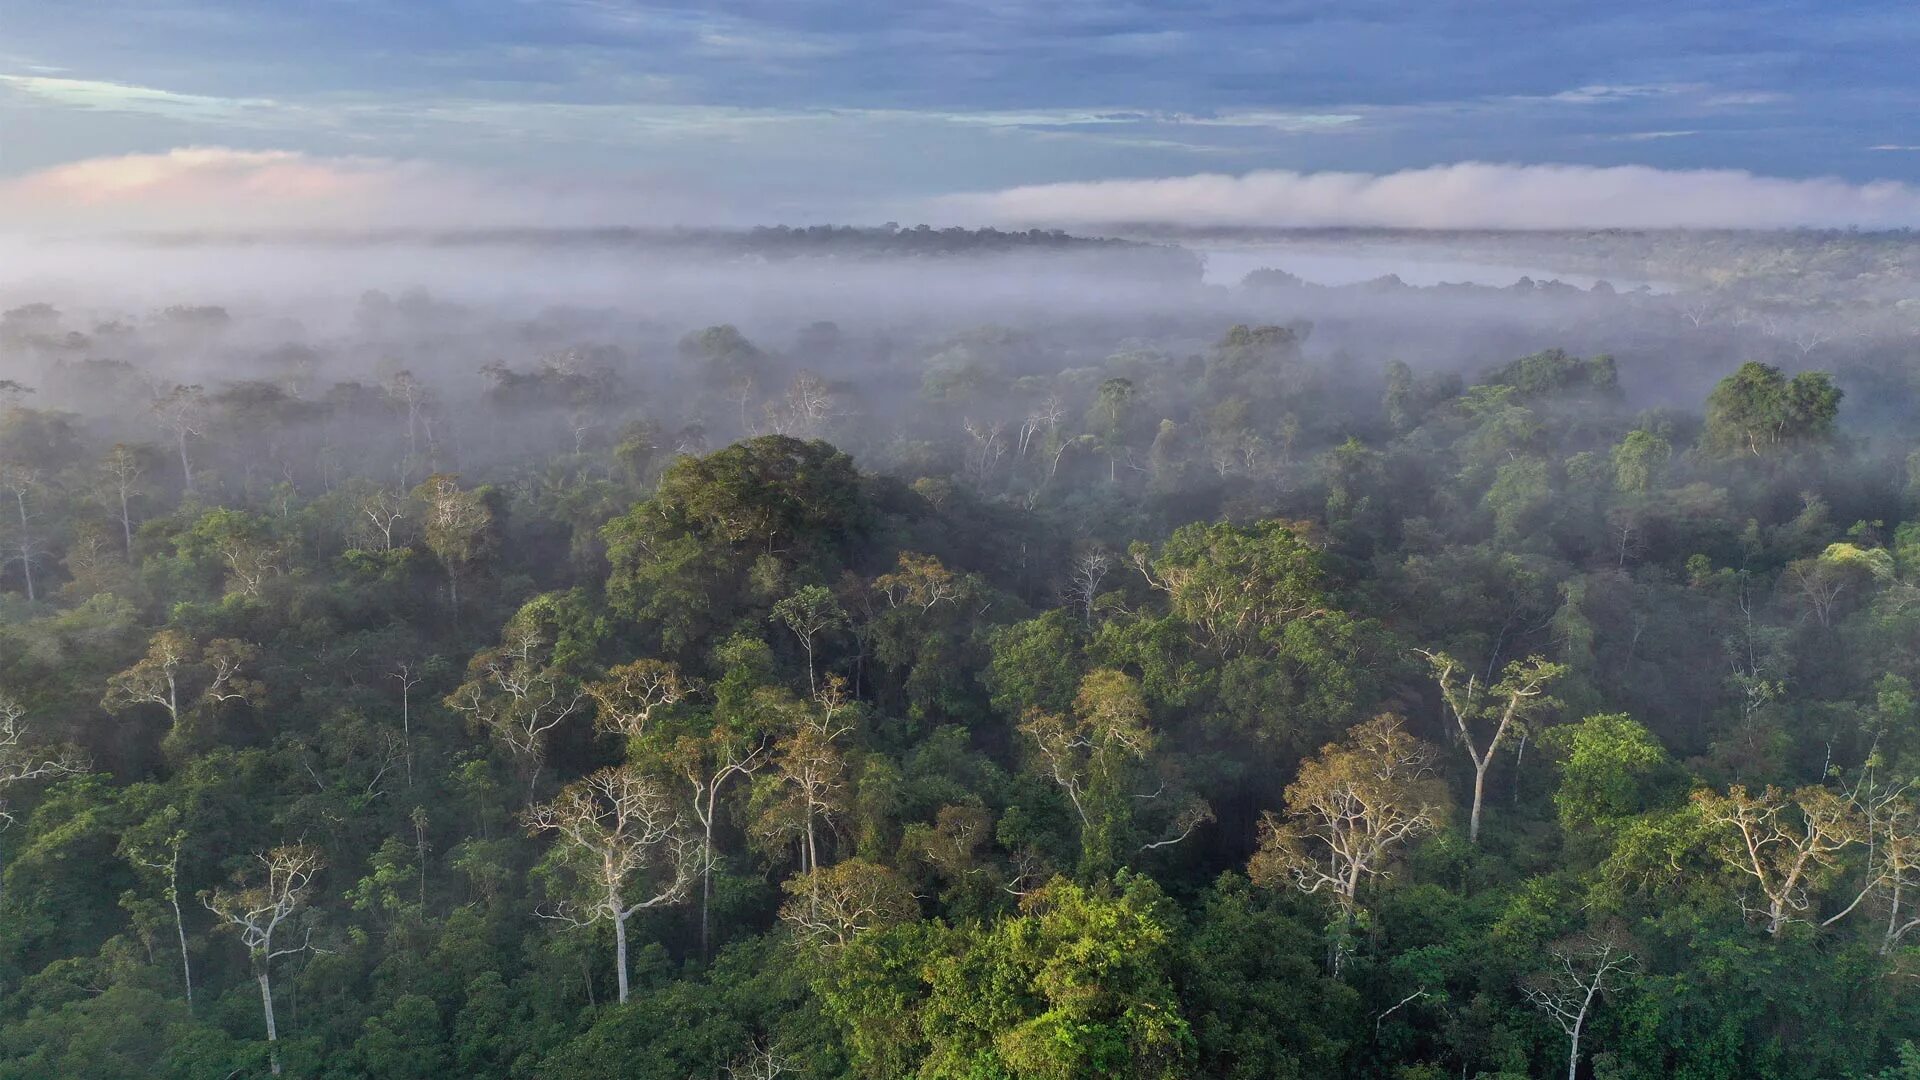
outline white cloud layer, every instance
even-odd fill
[[[1387,173],[1259,171],[1238,175],[1207,174],[1161,179],[1054,183],[937,199],[941,212],[972,221],[1069,226],[1120,224],[1264,227],[1350,226],[1493,229],[1722,227],[1733,228],[1839,227],[1888,228],[1920,226],[1920,187],[1890,180],[1858,184],[1834,178],[1785,179],[1732,170],[1666,170],[1642,166],[1519,165],[1470,162]]]
[[[1046,184],[935,198],[914,207],[874,207],[874,213],[925,212],[929,221],[1080,227],[1138,224],[1268,227],[1363,226],[1415,228],[1920,227],[1920,186],[1891,181],[1857,184],[1833,178],[1784,180],[1740,171],[1464,163],[1384,174],[1274,171]],[[10,179],[0,178],[0,229],[65,232],[135,229],[350,229],[697,224],[735,223],[784,216],[772,206],[744,207],[643,177],[612,174],[518,174],[374,157],[326,157],[287,151],[199,147],[79,161]]]
[[[192,147],[159,153],[88,159],[0,181],[0,228],[46,232],[88,232],[108,230],[458,228],[469,227],[639,225],[715,222],[728,217],[724,206],[631,176],[602,175],[591,178],[524,176],[373,157],[324,157],[288,151]]]

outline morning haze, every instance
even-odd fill
[[[886,1080],[1655,1077],[1899,1080],[1920,1076],[1920,691],[1920,155],[1911,127],[1917,23],[1898,6],[1646,4],[1335,9],[1251,4],[446,3],[305,7],[26,4],[0,17],[0,1077],[584,1078]]]

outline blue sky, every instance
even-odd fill
[[[81,160],[196,146],[431,163],[451,168],[644,178],[657,188],[725,194],[775,207],[848,207],[1023,185],[1274,169],[1384,173],[1462,161],[1737,169],[1770,176],[1920,182],[1920,13],[1912,3],[1469,0],[1417,2],[946,0],[906,3],[746,0],[697,4],[619,0],[308,0],[278,3],[195,0],[18,0],[0,9],[0,175],[15,177]]]

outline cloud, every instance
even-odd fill
[[[1791,100],[1790,95],[1784,93],[1767,91],[1747,91],[1714,94],[1704,99],[1703,104],[1710,107],[1742,107],[1778,104]]]
[[[1363,226],[1419,228],[1650,228],[1683,227],[1778,228],[1802,226],[1887,228],[1920,225],[1920,187],[1889,180],[1857,184],[1834,178],[1784,179],[1731,170],[1665,170],[1643,166],[1518,165],[1469,162],[1388,173],[1260,171],[1239,175],[1204,174],[1176,178],[1055,183],[936,199],[936,209],[968,220],[1068,226],[1115,224],[1268,227]]]
[[[134,229],[335,229],[630,225],[715,221],[727,217],[725,208],[709,200],[668,189],[644,177],[605,175],[589,178],[520,175],[374,157],[325,157],[290,151],[191,147],[159,153],[88,159],[0,181],[0,228],[40,231],[83,232]]]
[[[1549,100],[1568,104],[1597,104],[1670,97],[1698,90],[1698,84],[1598,84],[1582,86],[1550,95]]]
[[[1042,128],[1114,125],[1265,129],[1288,133],[1314,133],[1334,130],[1361,122],[1364,117],[1355,113],[1291,112],[1272,111],[1232,111],[1204,114],[1123,108],[1100,109],[1052,109],[960,111],[938,113],[907,110],[841,110],[846,113],[877,117],[930,117],[956,123],[1000,127]]]
[[[55,77],[0,74],[0,88],[48,105],[91,111],[152,115],[172,118],[233,123],[244,121],[251,115],[279,109],[278,103],[264,98],[237,98],[181,93],[149,87],[103,81]]]

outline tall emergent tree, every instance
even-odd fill
[[[525,817],[532,832],[555,832],[558,840],[545,863],[550,891],[558,895],[555,905],[539,914],[578,928],[609,922],[615,934],[618,998],[623,1004],[629,997],[627,921],[636,913],[682,900],[698,870],[698,851],[674,814],[671,800],[656,782],[625,765],[600,770],[564,788],[554,801],[533,807]]]
[[[1720,382],[1708,399],[1704,447],[1718,456],[1763,455],[1779,450],[1825,442],[1831,438],[1842,394],[1825,372],[1803,372],[1789,379],[1780,369],[1756,362],[1749,362]]]
[[[1583,1033],[1593,1012],[1606,996],[1619,989],[1624,979],[1637,969],[1637,960],[1629,945],[1616,934],[1585,935],[1554,944],[1549,951],[1550,965],[1526,980],[1522,987],[1527,1000],[1559,1024],[1569,1039],[1567,1080],[1577,1080]]]
[[[1392,860],[1402,847],[1445,822],[1447,807],[1446,787],[1434,774],[1435,749],[1405,732],[1398,717],[1385,715],[1355,727],[1342,742],[1325,745],[1317,757],[1302,762],[1297,779],[1285,790],[1285,818],[1264,815],[1259,846],[1248,872],[1257,885],[1287,884],[1305,893],[1329,892],[1347,916],[1357,908],[1362,885],[1390,874]]]
[[[245,874],[236,875],[234,887],[202,892],[202,903],[239,937],[248,954],[260,991],[272,1072],[279,1076],[281,1069],[277,1046],[278,1032],[271,979],[272,960],[299,953],[311,948],[312,927],[308,926],[298,946],[276,946],[275,939],[307,907],[314,887],[314,878],[324,866],[319,850],[306,844],[285,845],[256,855],[265,876],[257,879]]]
[[[1469,832],[1469,842],[1478,843],[1487,773],[1495,755],[1508,738],[1522,734],[1526,725],[1535,718],[1557,707],[1559,703],[1546,692],[1550,684],[1565,674],[1566,667],[1535,656],[1508,664],[1499,682],[1485,686],[1476,673],[1463,676],[1461,664],[1443,652],[1421,650],[1421,654],[1429,660],[1447,710],[1455,724],[1474,771]]]

